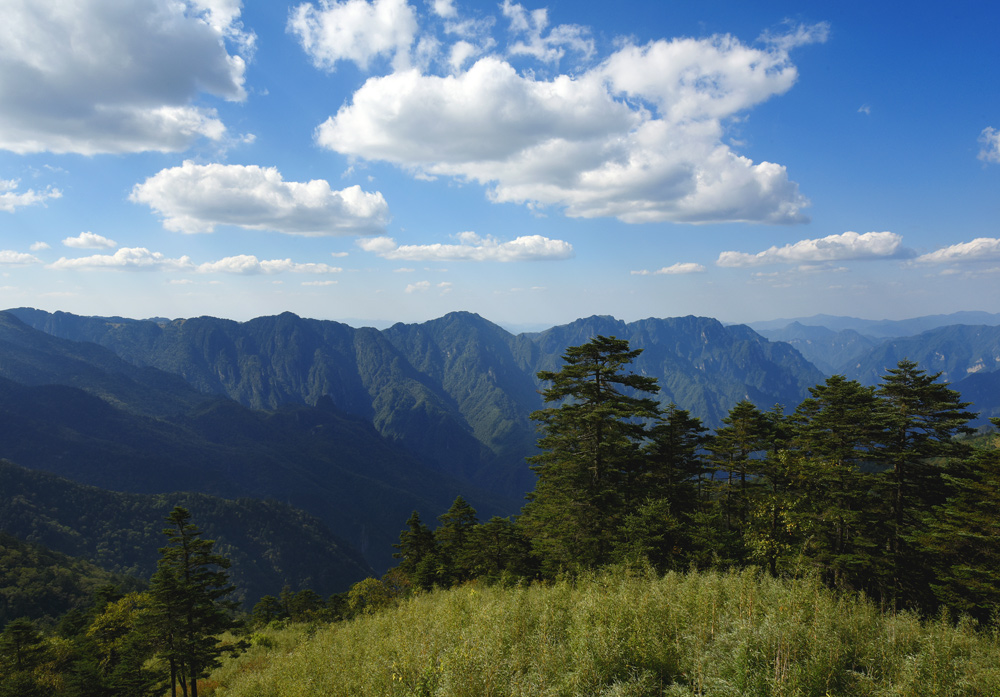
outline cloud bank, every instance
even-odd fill
[[[163,170],[134,187],[129,200],[148,205],[163,217],[165,229],[186,233],[211,233],[217,225],[228,225],[257,230],[271,230],[288,234],[311,236],[375,234],[381,232],[389,220],[388,205],[380,192],[365,192],[357,185],[338,191],[332,189],[327,181],[286,182],[276,168],[220,164],[200,165],[186,160],[182,166]]]
[[[707,271],[703,265],[692,262],[685,262],[683,263],[676,263],[670,266],[664,267],[654,271],[644,270],[630,271],[631,275],[682,275],[694,273],[701,273]]]
[[[594,46],[586,29],[569,24],[549,29],[546,10],[529,11],[506,0],[501,8],[512,29],[506,54],[483,55],[463,71],[460,67],[481,48],[466,41],[440,49],[452,75],[429,74],[414,65],[420,61],[399,59],[406,46],[420,46],[399,0],[351,1],[323,4],[324,36],[351,36],[343,43],[318,41],[319,31],[305,32],[295,16],[290,24],[308,55],[325,70],[338,60],[354,60],[365,68],[374,55],[393,54],[393,72],[369,78],[345,105],[318,127],[315,140],[320,146],[352,158],[389,162],[420,178],[449,177],[484,185],[491,201],[560,208],[570,217],[615,217],[626,222],[734,222],[795,223],[808,221],[803,211],[809,204],[780,163],[754,162],[734,152],[724,141],[727,124],[753,107],[790,89],[799,76],[788,52],[804,44],[826,41],[826,24],[795,27],[786,34],[764,37],[762,48],[751,47],[728,35],[697,39],[658,40],[639,47],[628,42],[598,65],[587,65]],[[544,80],[530,70],[518,71],[507,58],[514,56],[552,64],[570,55],[580,59],[582,68]],[[402,32],[392,42],[376,18],[396,17]],[[298,9],[310,17],[322,11],[305,4]],[[454,5],[444,3],[438,12],[455,13]]]
[[[184,150],[199,138],[222,140],[227,131],[214,109],[191,104],[201,94],[232,101],[244,100],[245,57],[253,50],[254,36],[243,31],[239,21],[240,3],[232,0],[73,0],[34,0],[5,3],[0,37],[0,148],[19,153],[48,152],[86,154]],[[225,42],[235,45],[238,52],[228,53]]]
[[[939,264],[966,263],[985,261],[993,262],[1000,261],[1000,239],[994,238],[978,238],[968,242],[952,245],[917,257],[914,261],[920,263],[935,263]]]
[[[508,242],[501,242],[490,236],[481,237],[473,232],[464,232],[456,236],[458,244],[399,245],[390,237],[381,237],[357,240],[356,244],[363,250],[374,253],[385,259],[419,261],[484,261],[507,262],[567,259],[573,255],[572,245],[564,241],[551,239],[538,235],[522,236]]]
[[[886,258],[902,258],[913,254],[902,246],[902,236],[891,232],[870,232],[862,234],[849,231],[844,233],[817,239],[807,239],[781,247],[773,246],[766,250],[754,254],[735,251],[726,251],[721,253],[716,263],[723,267],[747,267],[771,264],[806,264],[826,262]]]

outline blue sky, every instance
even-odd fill
[[[0,307],[28,306],[91,315],[186,317],[208,315],[243,320],[284,311],[354,324],[423,321],[464,309],[511,328],[544,327],[597,313],[633,319],[696,314],[731,322],[826,314],[893,319],[963,310],[1000,311],[1000,6],[994,3],[641,2],[462,3],[457,0],[348,0],[293,3],[231,0],[0,0]]]

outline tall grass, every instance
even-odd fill
[[[506,589],[473,585],[416,596],[392,610],[308,632],[301,626],[277,631],[241,657],[229,661],[211,677],[219,697],[277,697],[394,695],[459,697],[589,695],[617,696],[688,695],[725,696],[1000,695],[1000,639],[996,634],[942,618],[927,623],[910,614],[885,614],[863,598],[838,596],[812,580],[780,581],[753,572],[672,574],[656,577],[617,571],[571,582]]]

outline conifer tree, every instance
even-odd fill
[[[995,618],[1000,608],[1000,516],[998,512],[998,498],[1000,490],[1000,449],[995,448],[988,450],[978,450],[968,458],[953,465],[943,477],[948,486],[949,497],[928,516],[926,531],[918,536],[918,542],[934,561],[935,578],[931,585],[937,600],[955,610],[985,621]],[[1000,426],[1000,419],[990,419],[995,426]]]
[[[399,542],[392,546],[399,551],[393,553],[394,558],[400,559],[398,567],[411,581],[418,588],[428,589],[433,586],[436,567],[436,545],[433,533],[422,521],[417,510],[413,512],[406,522],[406,529],[400,532]]]
[[[520,522],[531,538],[533,546],[549,572],[564,568],[592,568],[608,561],[626,511],[624,492],[642,461],[641,444],[646,434],[645,421],[658,416],[657,402],[640,394],[657,392],[657,380],[623,371],[642,351],[630,349],[627,341],[600,335],[584,345],[569,348],[563,356],[564,364],[560,372],[539,371],[538,378],[551,384],[542,394],[546,403],[560,403],[530,415],[538,423],[542,435],[538,443],[543,452],[528,459],[538,478]]]
[[[213,552],[214,541],[201,539],[202,531],[192,523],[190,513],[182,507],[175,507],[166,519],[170,525],[163,533],[168,536],[168,545],[160,549],[161,557],[150,584],[150,610],[147,621],[158,642],[158,652],[167,662],[170,669],[171,693],[176,697],[178,684],[185,696],[198,697],[197,680],[215,667],[224,650],[218,642],[217,635],[232,626],[231,612],[236,605],[226,599],[232,591],[226,571],[231,564],[227,558]]]
[[[472,530],[476,527],[478,521],[475,509],[465,501],[462,496],[458,496],[447,512],[437,518],[441,524],[433,533],[441,568],[439,583],[448,586],[466,581],[472,578],[473,568],[472,551],[470,547]]]
[[[874,590],[875,570],[882,562],[875,527],[873,489],[876,477],[871,470],[882,431],[879,421],[879,403],[874,389],[835,374],[823,384],[810,388],[811,396],[800,404],[793,417],[796,428],[794,443],[797,450],[803,497],[798,519],[808,543],[803,553],[819,569],[828,583],[839,588]]]
[[[878,420],[883,429],[878,448],[878,458],[885,471],[883,495],[888,504],[885,520],[888,535],[887,546],[889,567],[886,581],[888,597],[897,605],[903,600],[905,589],[907,602],[918,604],[927,602],[929,563],[913,540],[924,532],[924,524],[933,506],[944,503],[946,490],[941,475],[951,460],[965,456],[969,448],[954,440],[955,435],[973,431],[966,424],[975,415],[965,410],[969,403],[961,401],[959,393],[938,381],[940,373],[929,375],[908,360],[903,360],[886,374],[876,392],[880,400]]]

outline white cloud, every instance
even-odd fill
[[[431,0],[430,4],[433,12],[438,16],[447,19],[455,19],[459,14],[454,6],[454,0]]]
[[[61,270],[75,269],[86,270],[108,269],[113,270],[191,270],[193,266],[189,257],[185,256],[178,259],[171,259],[158,252],[152,252],[146,248],[123,248],[110,255],[95,255],[71,259],[63,257],[49,265],[49,268]]]
[[[343,258],[349,256],[349,252],[331,252],[331,256],[335,258]]]
[[[370,3],[363,0],[321,0],[318,5],[304,2],[291,10],[287,30],[296,35],[302,47],[317,68],[333,72],[338,61],[345,60],[352,61],[366,70],[373,59],[380,56],[392,57],[400,67],[407,65],[409,48],[413,43],[418,27],[415,13],[405,0],[374,0]]]
[[[300,283],[302,286],[317,287],[323,287],[335,285],[339,282],[338,281],[332,280],[328,280],[324,281],[308,281]]]
[[[441,282],[433,285],[428,281],[420,281],[406,286],[404,292],[409,293],[422,292],[426,292],[434,288],[440,290],[442,295],[451,292],[453,283],[449,282]]]
[[[508,242],[501,242],[490,236],[482,237],[472,232],[465,232],[455,236],[459,244],[397,245],[393,238],[385,237],[357,240],[356,244],[364,250],[377,254],[385,259],[420,261],[489,261],[506,262],[567,259],[573,255],[572,245],[564,241],[551,239],[538,235],[522,236]]]
[[[94,154],[148,151],[183,151],[199,138],[223,140],[227,130],[212,107],[191,105],[193,100],[204,93],[236,102],[244,99],[245,57],[227,52],[226,38],[245,51],[252,49],[253,35],[244,33],[238,21],[240,6],[236,0],[74,0],[37,0],[5,3],[0,36],[0,148],[20,153],[43,152]]]
[[[341,268],[318,263],[294,263],[291,259],[269,260],[258,260],[256,256],[250,255],[238,255],[224,258],[218,261],[200,264],[196,270],[201,273],[228,273],[244,275],[276,274],[285,272],[294,273],[325,274],[342,272]]]
[[[41,263],[38,258],[30,254],[18,252],[10,250],[0,250],[0,265],[9,266],[20,266]]]
[[[780,164],[752,161],[733,152],[722,140],[726,123],[752,107],[791,88],[798,74],[787,53],[788,48],[824,38],[824,32],[809,27],[793,30],[786,42],[774,40],[764,48],[752,48],[729,36],[652,42],[643,46],[627,44],[601,64],[575,77],[561,75],[547,81],[518,71],[497,56],[484,56],[458,75],[438,76],[407,70],[368,79],[348,103],[316,129],[317,144],[350,157],[394,163],[420,178],[447,176],[487,185],[491,201],[560,207],[573,217],[616,217],[626,222],[735,222],[797,223],[808,220],[802,210],[810,204]]]
[[[156,270],[203,273],[224,273],[244,275],[257,275],[287,273],[310,274],[329,274],[342,272],[341,268],[319,263],[297,263],[289,259],[261,260],[252,255],[238,255],[195,265],[187,255],[174,260],[158,252],[152,252],[145,248],[122,248],[109,255],[94,255],[75,259],[61,258],[48,266],[53,269],[82,269]]]
[[[978,154],[978,159],[988,163],[1000,163],[1000,131],[991,127],[983,128],[978,140],[981,146],[980,150]]]
[[[508,47],[508,52],[512,55],[527,55],[547,63],[556,63],[564,56],[567,47],[588,59],[594,52],[594,42],[589,36],[589,30],[578,25],[561,25],[554,27],[546,36],[541,35],[548,25],[548,16],[546,8],[536,9],[529,13],[522,5],[505,0],[501,7],[503,14],[510,22],[510,30],[512,34],[524,38]]]
[[[374,234],[381,231],[389,220],[388,207],[381,193],[364,192],[357,185],[338,191],[332,189],[327,181],[286,182],[276,168],[221,164],[199,165],[187,160],[182,166],[162,170],[134,188],[130,196],[131,201],[147,204],[163,217],[166,229],[187,233],[212,232],[216,225],[232,225],[254,230],[272,230],[284,233],[310,236]]]
[[[63,245],[71,248],[88,249],[110,249],[118,246],[116,242],[100,235],[88,231],[82,232],[76,237],[67,238],[62,241]]]
[[[866,115],[871,115],[871,108],[869,104],[864,104],[858,108],[857,112],[862,113]]]
[[[862,234],[850,231],[817,239],[807,239],[780,247],[775,246],[756,254],[733,251],[721,252],[716,264],[725,267],[744,267],[771,264],[798,264],[818,262],[854,260],[882,258],[900,258],[913,255],[910,251],[902,246],[902,236],[891,232],[870,232]]]
[[[32,189],[19,193],[15,190],[19,187],[19,179],[5,180],[0,179],[0,210],[12,213],[20,207],[44,203],[47,199],[60,198],[62,194],[59,190],[49,187],[42,191],[36,191]],[[0,108],[0,121],[2,121],[3,108]]]
[[[631,275],[678,275],[704,272],[706,269],[703,265],[692,262],[676,263],[670,266],[661,268],[654,271],[645,270],[631,271]]]
[[[39,241],[32,243],[29,247],[31,251],[40,251],[50,249],[51,247],[49,244],[43,241]]]
[[[994,238],[978,238],[968,242],[952,245],[918,257],[913,261],[923,263],[959,263],[989,261],[1000,261],[1000,239]]]

